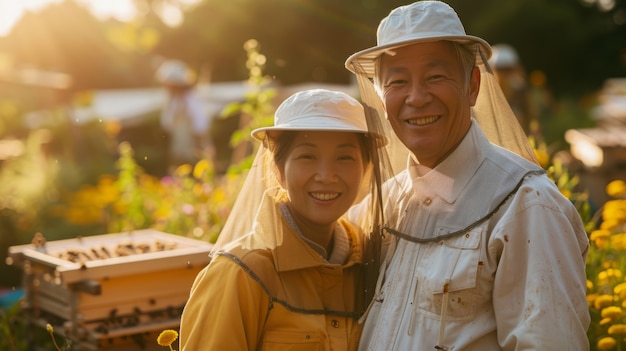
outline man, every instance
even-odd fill
[[[484,39],[467,35],[455,11],[445,3],[437,1],[421,1],[394,9],[378,26],[378,46],[358,52],[347,59],[345,66],[356,74],[364,103],[370,107],[381,105],[396,136],[410,152],[406,169],[388,182],[384,252],[378,285],[366,319],[360,350],[589,350],[586,333],[590,320],[585,293],[586,287],[585,264],[589,242],[577,211],[536,163],[527,139],[486,65],[492,49]],[[382,102],[371,101],[371,79]],[[350,216],[357,216],[362,208],[355,207]]]

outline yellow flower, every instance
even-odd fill
[[[587,290],[591,290],[593,287],[594,286],[592,281],[591,281],[587,279],[586,282],[586,286]]]
[[[591,232],[590,236],[590,240],[593,241],[595,241],[600,238],[606,238],[610,237],[611,234],[609,230],[598,229],[600,230],[595,230]]]
[[[626,325],[624,324],[616,324],[614,325],[613,325],[608,328],[608,332],[610,335],[621,334],[626,334]]]
[[[590,235],[590,241],[594,243],[596,247],[601,248],[599,249],[604,248],[605,245],[609,239],[612,233],[608,230],[603,228],[603,229],[594,230]]]
[[[594,302],[594,306],[596,309],[600,309],[609,306],[613,303],[613,296],[611,295],[601,295],[596,298]]]
[[[611,322],[613,320],[610,318],[603,318],[599,323],[599,325],[603,326],[604,325],[605,325]]]
[[[598,350],[605,351],[613,349],[616,345],[617,343],[615,339],[611,337],[604,337],[598,341],[597,346]]]
[[[178,337],[178,332],[174,330],[169,329],[167,330],[163,330],[160,334],[157,339],[157,343],[161,346],[169,346],[171,350],[171,345]]]
[[[540,149],[534,149],[534,152],[536,157],[539,162],[540,166],[545,169],[549,165],[550,161],[550,157],[548,153],[544,150]]]
[[[626,250],[626,233],[620,233],[616,234],[613,234],[610,238],[611,245],[613,249],[618,250]]]
[[[600,229],[611,231],[615,229],[619,226],[620,222],[619,220],[607,217],[605,217],[605,218],[601,224],[600,225]]]
[[[164,206],[157,208],[153,215],[156,220],[167,219],[170,213],[170,208],[165,206]]]
[[[588,305],[589,307],[594,306],[596,298],[597,299],[599,295],[600,294],[595,293],[593,294],[591,294],[587,295],[587,299]]]
[[[560,189],[561,194],[565,197],[569,199],[573,198],[572,197],[572,194],[570,190],[566,189]]]
[[[622,277],[622,273],[621,270],[617,269],[610,268],[606,270],[599,273],[598,274],[598,283],[600,284],[604,284],[608,283],[610,279],[617,279]]]
[[[616,268],[620,267],[619,266],[619,263],[614,260],[612,260],[608,257],[603,261],[602,260],[601,265],[603,269]]]
[[[178,166],[175,171],[175,175],[183,177],[188,176],[192,171],[192,166],[189,164],[183,164],[179,166]]]
[[[626,283],[621,283],[617,285],[616,285],[613,290],[616,295],[618,295],[621,299],[625,299],[626,297]]]
[[[193,170],[193,175],[196,179],[200,180],[210,167],[208,160],[204,159],[203,159],[196,163],[196,164]]]
[[[618,222],[623,222],[626,218],[626,200],[611,200],[606,202],[603,206],[602,214],[605,220],[609,219]]]
[[[52,339],[54,345],[57,350],[58,351],[62,350],[61,349],[57,343],[54,334],[54,329],[50,323],[46,324],[46,329],[47,331],[50,335]]]
[[[609,196],[614,197],[620,197],[626,195],[626,183],[622,180],[617,180],[610,182],[606,187],[606,192]]]
[[[613,321],[616,320],[621,317],[623,313],[621,308],[616,306],[610,306],[603,309],[602,308],[601,314],[602,318],[608,318]]]

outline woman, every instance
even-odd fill
[[[318,89],[297,92],[284,101],[276,111],[274,126],[253,130],[252,137],[263,142],[246,182],[212,254],[212,261],[196,278],[182,317],[180,332],[181,350],[356,350],[361,330],[358,320],[368,303],[368,271],[364,269],[365,256],[375,256],[378,252],[366,249],[364,232],[368,234],[380,223],[379,206],[372,206],[372,214],[367,221],[356,226],[341,218],[351,205],[369,190],[375,199],[379,195],[375,168],[384,140],[379,134],[369,133],[363,106],[344,93]]]

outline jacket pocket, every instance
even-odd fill
[[[480,227],[451,238],[432,243],[426,245],[423,257],[418,267],[418,275],[416,291],[419,310],[429,318],[440,319],[442,311],[444,297],[448,299],[446,309],[446,320],[451,321],[462,321],[471,319],[475,316],[476,305],[479,297],[476,288],[477,273],[480,256],[480,245],[484,228]],[[454,231],[442,227],[437,235],[443,235]]]
[[[266,351],[293,351],[302,350],[319,351],[323,350],[323,339],[315,332],[297,331],[299,332],[291,331],[266,331],[262,343],[261,350]]]

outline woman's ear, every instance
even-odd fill
[[[278,172],[278,176],[279,176],[278,180],[279,184],[282,188],[285,188],[285,182],[284,177],[285,179],[284,165],[280,165],[282,166],[277,166]]]

